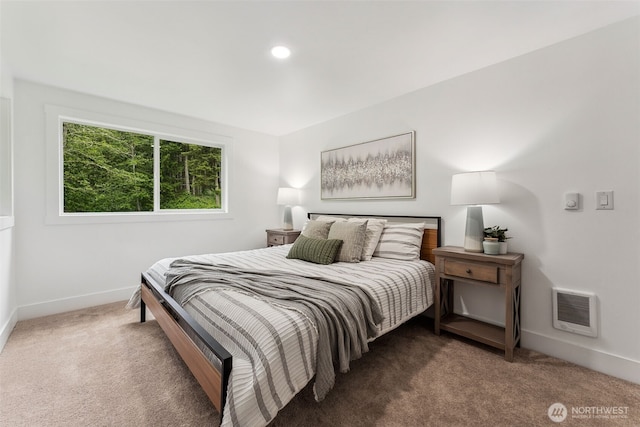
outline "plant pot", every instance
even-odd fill
[[[487,254],[492,255],[496,255],[500,253],[500,241],[499,243],[497,239],[493,239],[489,238],[483,241],[483,245],[484,253]]]
[[[499,254],[507,254],[508,249],[507,246],[507,242],[505,241],[503,242],[499,242]]]

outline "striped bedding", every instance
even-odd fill
[[[195,294],[185,304],[185,310],[233,355],[233,366],[230,378],[227,399],[223,412],[222,426],[263,426],[268,424],[284,406],[314,377],[318,342],[318,329],[313,320],[301,310],[294,310],[281,304],[271,304],[259,297],[235,290],[218,289]],[[369,261],[358,263],[336,263],[328,265],[318,265],[285,257],[292,245],[286,245],[240,252],[192,256],[181,259],[204,264],[222,264],[252,270],[289,272],[310,277],[326,277],[329,281],[348,282],[360,287],[373,297],[384,317],[371,340],[396,327],[408,319],[426,310],[433,303],[434,267],[426,261],[401,261],[375,257]],[[173,259],[164,259],[153,265],[148,272],[158,283],[165,283],[165,276]]]

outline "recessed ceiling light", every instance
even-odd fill
[[[283,59],[289,57],[291,53],[290,49],[284,46],[276,46],[271,49],[271,54],[275,57],[281,59]]]

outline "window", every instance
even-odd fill
[[[69,122],[62,122],[63,162],[63,209],[64,213],[111,212],[137,212],[154,210],[153,195],[153,156],[154,140],[153,136]]]
[[[221,205],[221,160],[222,152],[221,148],[164,140],[160,140],[160,209],[219,209]]]
[[[0,98],[0,230],[14,226],[13,207],[13,183],[12,160],[12,130],[11,100],[7,98]]]
[[[229,141],[224,137],[145,123],[137,123],[133,126],[130,120],[74,111],[74,117],[63,114],[61,107],[47,106],[48,133],[53,133],[48,127],[56,126],[56,154],[49,143],[49,158],[57,158],[57,212],[53,215],[54,207],[48,208],[48,220],[59,223],[52,216],[60,218],[71,217],[163,216],[185,214],[226,214],[226,203],[225,178]]]

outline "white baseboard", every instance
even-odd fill
[[[635,383],[640,385],[640,361],[581,346],[576,344],[563,341],[556,338],[529,331],[523,330],[521,340],[522,347],[565,360],[587,368]]]
[[[18,307],[18,315],[17,317],[19,321],[81,309],[114,302],[129,300],[129,299],[137,287],[127,287],[114,290],[83,295],[31,304]]]
[[[3,350],[6,343],[18,320],[17,308],[12,311],[12,312],[8,319],[2,327],[0,331],[0,353]]]

